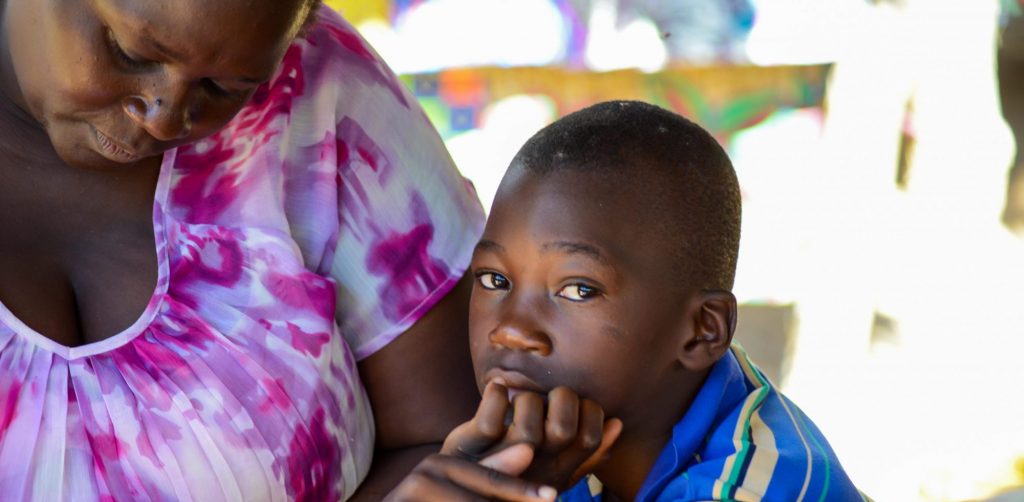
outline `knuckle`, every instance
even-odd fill
[[[600,434],[596,434],[593,432],[588,431],[583,433],[580,439],[580,444],[583,449],[588,450],[594,450],[600,446],[602,437]]]
[[[504,431],[502,424],[495,423],[488,421],[480,421],[475,424],[478,433],[484,438],[490,440],[494,440],[498,439],[503,435]]]
[[[541,432],[532,428],[522,427],[524,428],[518,428],[514,434],[515,442],[524,442],[533,445],[539,445],[543,438]]]
[[[439,471],[443,466],[445,464],[446,456],[437,453],[426,456],[416,467],[413,472],[415,474],[421,478],[425,477],[427,473],[433,473]]]
[[[571,429],[563,423],[555,422],[557,423],[550,424],[546,439],[549,442],[559,444],[568,443],[572,441],[576,433],[576,429]]]

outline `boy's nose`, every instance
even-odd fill
[[[541,331],[519,323],[504,322],[492,331],[489,338],[492,343],[505,348],[530,352],[545,357],[551,353],[552,345],[550,337]]]

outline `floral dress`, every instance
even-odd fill
[[[351,26],[326,7],[315,24],[289,48],[276,76],[259,90],[234,120],[217,135],[164,154],[152,212],[159,267],[157,286],[143,314],[132,326],[108,339],[78,347],[63,346],[30,329],[0,304],[0,500],[246,500],[337,500],[349,496],[369,470],[374,440],[373,419],[355,363],[387,345],[444,296],[463,274],[483,225],[483,213],[471,186],[458,173],[436,133],[414,99]]]

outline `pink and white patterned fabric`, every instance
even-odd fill
[[[164,154],[152,218],[159,261],[159,284],[137,323],[106,341],[66,348],[32,330],[0,304],[0,500],[199,500],[203,501],[336,500],[349,496],[369,470],[374,439],[373,420],[355,363],[391,342],[448,292],[463,273],[483,225],[483,213],[471,187],[456,171],[441,141],[411,95],[353,28],[326,7],[313,27],[291,46],[276,77],[259,91],[225,130],[210,138]]]

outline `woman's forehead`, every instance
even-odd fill
[[[242,64],[259,73],[267,65],[273,66],[297,32],[301,24],[300,15],[305,13],[303,0],[94,0],[104,22],[117,31],[118,37],[136,37],[142,40],[131,40],[147,44],[179,62]]]
[[[258,38],[275,40],[295,36],[306,12],[306,0],[93,0],[106,20],[137,30],[145,30],[165,36],[194,41],[211,40],[240,40],[251,41]]]

